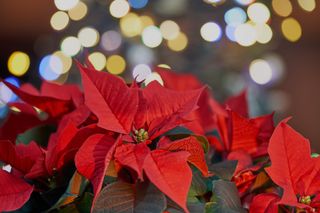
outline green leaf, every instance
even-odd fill
[[[165,210],[166,206],[166,198],[164,194],[151,183],[146,181],[142,183],[138,183],[136,186],[136,193],[137,191],[135,202],[134,212],[137,213],[151,213],[149,212],[156,213],[161,213]]]
[[[208,190],[207,191],[207,186],[206,179],[202,176],[201,172],[197,169],[193,168],[193,173],[191,187],[190,187],[188,196],[192,197],[193,196],[201,196],[205,194]]]
[[[195,199],[190,200],[190,199],[188,200],[187,207],[189,211],[189,212],[194,213],[201,213],[205,212],[205,205],[206,204],[202,203],[194,197]],[[167,199],[167,207],[166,211],[170,212],[171,213],[184,213],[183,209],[173,202],[170,198],[166,197]]]
[[[215,204],[209,204],[210,208],[208,208],[208,204],[206,210],[208,211],[206,212],[225,213],[237,213],[246,212],[242,207],[238,191],[234,183],[228,181],[220,180],[216,180],[218,181],[213,181],[213,195],[211,199],[212,202],[215,202]]]
[[[69,184],[65,192],[56,203],[56,204],[51,207],[49,211],[55,209],[57,209],[63,206],[65,206],[72,203],[78,198],[81,196],[89,182],[88,181],[85,177],[82,176],[76,171],[73,176],[69,182]]]
[[[118,181],[107,186],[102,189],[94,205],[93,210],[94,213],[132,213],[134,208],[134,200],[135,196],[133,188],[133,184],[126,183],[122,181]]]
[[[38,144],[44,147],[46,147],[49,140],[50,134],[56,131],[56,127],[51,125],[40,125],[38,126],[33,128],[26,131],[25,132],[18,135],[16,141],[17,144],[28,144],[32,141],[34,141]]]
[[[79,202],[77,202],[77,208],[79,211],[79,213],[90,213],[91,208],[93,199],[93,194],[88,192],[85,192],[81,198]]]
[[[235,160],[229,160],[225,161],[214,164],[208,166],[209,170],[210,171],[220,178],[226,180],[231,180],[231,179],[233,175],[237,165],[237,161]]]

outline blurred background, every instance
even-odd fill
[[[239,93],[243,89],[248,88],[251,115],[255,116],[273,111],[277,112],[275,117],[277,121],[289,115],[293,116],[291,123],[295,128],[310,139],[314,148],[320,151],[320,69],[320,3],[315,0],[269,0],[265,1],[245,0],[102,0],[56,0],[52,1],[36,0],[12,0],[0,2],[0,76],[18,86],[27,82],[39,87],[42,79],[60,84],[69,83],[80,83],[79,74],[71,58],[84,62],[87,56],[96,69],[122,76],[128,80],[137,75],[148,75],[148,78],[159,78],[154,74],[150,74],[153,66],[169,67],[178,72],[192,73],[211,87],[216,98],[222,102],[226,97]],[[7,111],[5,104],[18,98],[0,83],[0,117],[4,117]]]

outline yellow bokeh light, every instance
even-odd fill
[[[68,14],[70,18],[71,19],[75,21],[76,21],[80,20],[86,16],[88,9],[86,4],[80,1],[75,7],[68,11]]]
[[[125,62],[124,58],[118,55],[112,55],[107,59],[106,66],[107,70],[112,74],[116,74],[116,75],[120,74],[124,71],[126,66],[126,62]]]
[[[289,16],[292,12],[292,5],[290,1],[288,0],[272,0],[272,6],[274,11],[280,16],[285,17]]]
[[[82,46],[87,47],[91,47],[95,46],[98,42],[100,37],[98,31],[96,29],[89,27],[85,27],[80,30],[78,34],[78,39],[79,39]]]
[[[167,64],[158,64],[157,67],[165,68],[170,69],[172,68]]]
[[[8,60],[8,69],[10,72],[11,73],[16,76],[21,76],[25,74],[28,70],[30,65],[30,60],[29,56],[25,53],[23,52],[17,51],[12,53]]]
[[[119,18],[123,17],[129,12],[130,8],[130,6],[128,2],[124,0],[114,0],[110,5],[109,9],[110,13],[113,17]]]
[[[249,23],[245,23],[238,26],[237,27],[235,31],[235,38],[236,42],[240,44],[241,46],[245,46],[247,47],[252,45],[255,44],[257,36],[256,30],[255,30],[253,25]]]
[[[163,38],[168,39],[166,40],[171,40],[177,38],[178,34],[179,36],[180,28],[177,23],[171,20],[167,20],[163,22],[162,22],[160,26],[160,30],[162,34]]]
[[[149,16],[140,16],[140,20],[142,24],[142,28],[148,27],[149,26],[154,25],[154,23],[153,19]]]
[[[171,50],[176,51],[180,51],[184,50],[187,46],[188,42],[188,40],[187,36],[183,33],[179,33],[179,34],[176,38],[172,40],[168,40],[168,46]]]
[[[95,53],[91,53],[88,57],[89,61],[91,62],[95,69],[100,71],[103,70],[106,65],[106,59],[105,55],[100,52],[93,52]]]
[[[67,13],[61,11],[57,11],[59,12],[54,13],[50,20],[50,23],[53,29],[58,31],[61,30],[62,30],[67,27],[67,26],[69,22],[69,15],[68,17]]]
[[[56,72],[57,70],[61,72],[58,73],[56,73],[60,75],[68,72],[70,69],[72,65],[72,61],[71,57],[68,56],[61,51],[57,51],[52,54],[53,55],[59,58],[62,63],[62,69],[51,69]]]
[[[266,24],[257,24],[253,27],[255,28],[257,37],[256,38],[257,42],[264,44],[268,43],[272,38],[273,34],[272,30],[270,26]]]
[[[138,15],[134,13],[130,13],[120,19],[120,28],[125,37],[132,37],[136,36],[140,34],[142,30],[142,23]]]
[[[254,3],[250,5],[247,10],[248,17],[254,22],[257,23],[265,23],[269,20],[270,16],[270,12],[267,6],[261,3]]]
[[[314,0],[298,0],[298,3],[301,8],[306,11],[309,12],[313,11],[316,7],[316,1]]]
[[[292,42],[295,42],[299,40],[302,35],[302,31],[301,26],[298,21],[293,18],[287,18],[282,22],[281,27],[281,29],[283,34],[286,39]]]

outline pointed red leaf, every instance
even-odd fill
[[[208,176],[208,168],[205,159],[204,151],[202,145],[198,142],[196,138],[192,136],[185,138],[169,143],[165,146],[160,148],[170,151],[186,151],[190,153],[190,156],[188,157],[188,161],[200,170],[204,176]]]
[[[269,175],[272,180],[284,190],[280,203],[289,205],[294,206],[302,206],[298,203],[296,195],[299,194],[304,194],[304,192],[298,189],[299,181],[304,181],[303,178],[304,176],[308,176],[314,168],[314,162],[311,158],[310,147],[309,141],[286,124],[286,121],[282,121],[276,128],[270,140],[268,151],[271,161],[271,166],[265,169]]]
[[[143,166],[145,158],[150,151],[150,150],[145,143],[133,144],[134,143],[130,143],[126,144],[123,144],[117,147],[115,153],[114,157],[122,166],[126,166],[136,171],[138,176],[142,181],[143,179]]]
[[[145,159],[144,170],[147,176],[152,183],[165,194],[171,199],[179,205],[185,212],[189,212],[186,206],[187,199],[187,195],[191,184],[192,177],[192,173],[187,163],[187,159],[190,154],[184,151],[180,152],[171,152],[163,150],[156,150],[149,153]]]
[[[225,105],[230,109],[233,111],[237,112],[237,113],[246,118],[250,117],[249,116],[247,100],[247,90],[243,90],[241,93],[235,96],[233,96],[226,100]]]
[[[109,164],[112,159],[115,148],[117,144],[120,139],[120,137],[116,140],[112,137],[108,135],[100,134],[96,134],[91,136],[86,140],[77,153],[75,157],[75,161],[76,167],[79,173],[91,181],[95,197],[94,202],[102,187],[103,181],[105,175]]]
[[[30,185],[21,179],[1,169],[0,170],[0,212],[7,211],[12,211],[16,210],[20,208],[28,201],[33,190],[33,186]]]
[[[263,193],[265,194],[260,194],[254,197],[252,203],[251,202],[249,213],[278,213],[278,206],[277,202],[281,199],[280,198],[277,194],[271,193]]]
[[[27,145],[22,144],[14,146],[10,141],[1,140],[3,141],[0,141],[0,161],[5,162],[3,163],[9,164],[14,168],[25,174],[31,169],[37,159],[41,156],[43,152],[39,146],[33,142]]]
[[[250,168],[248,167],[252,165],[252,159],[250,155],[246,152],[242,150],[236,150],[238,151],[233,151],[229,153],[227,159],[230,160],[236,160],[238,161],[236,169],[234,173],[235,174],[236,174],[245,169]]]
[[[85,93],[85,103],[92,112],[97,116],[99,120],[98,125],[99,126],[108,130],[120,133],[130,133],[132,125],[138,106],[138,90],[129,88],[128,87],[123,80],[116,76],[109,74],[105,72],[100,72],[90,69],[84,67],[79,65],[80,70]]]

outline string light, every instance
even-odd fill
[[[62,30],[67,27],[67,26],[69,22],[69,15],[68,17],[67,13],[60,11],[56,11],[58,12],[54,13],[50,20],[50,23],[53,29],[58,31],[61,30]]]
[[[121,46],[122,40],[121,36],[118,32],[114,31],[108,31],[104,33],[103,33],[101,37],[101,45],[105,50],[109,51],[113,51],[117,49]]]
[[[164,85],[163,81],[161,77],[158,73],[154,72],[151,73],[151,74],[147,76],[144,82],[146,86],[147,85],[151,83],[151,82],[156,81],[163,86]]]
[[[128,1],[131,7],[136,9],[140,9],[146,6],[148,2],[148,0],[130,0]]]
[[[73,8],[78,4],[79,0],[54,0],[55,6],[60,10],[69,10]]]
[[[9,72],[16,76],[22,76],[28,71],[30,64],[30,60],[29,56],[25,53],[24,52],[16,51],[11,54],[8,60],[8,68]]]
[[[57,72],[58,75],[61,75],[67,73],[70,69],[72,65],[72,61],[71,57],[70,57],[66,55],[61,51],[57,51],[52,54],[52,55],[58,57],[62,63],[62,69],[53,69],[54,72]]]
[[[316,7],[316,1],[314,0],[298,0],[298,3],[300,7],[304,10],[308,12],[312,12]]]
[[[133,77],[137,82],[141,82],[145,80],[149,75],[151,75],[152,72],[150,67],[146,64],[139,64],[135,66],[132,73]]]
[[[236,2],[242,5],[247,5],[251,4],[254,0],[235,0]]]
[[[246,22],[247,18],[246,12],[242,9],[239,7],[234,7],[226,12],[224,16],[224,19],[227,24],[231,26],[237,26]]]
[[[140,34],[142,30],[142,24],[140,19],[138,15],[134,13],[130,13],[120,19],[120,29],[124,36],[128,37],[132,37],[136,36]]]
[[[61,62],[60,58],[54,55],[46,55],[41,61],[39,66],[39,70],[40,76],[44,79],[48,81],[52,81],[57,80],[60,75],[57,73],[62,73],[63,67],[62,60]]]
[[[4,107],[7,103],[12,102],[17,100],[18,98],[4,83],[0,82],[0,107]],[[14,77],[8,77],[4,79],[5,81],[10,83],[17,87],[20,87],[20,83],[18,79]]]
[[[265,24],[255,24],[254,27],[256,31],[256,41],[260,43],[265,44],[269,42],[272,38],[273,34],[272,30],[269,25]]]
[[[235,30],[235,40],[242,46],[243,46],[247,47],[252,45],[255,44],[257,35],[256,36],[256,31],[252,25],[248,23],[244,24],[242,24],[238,26]]]

